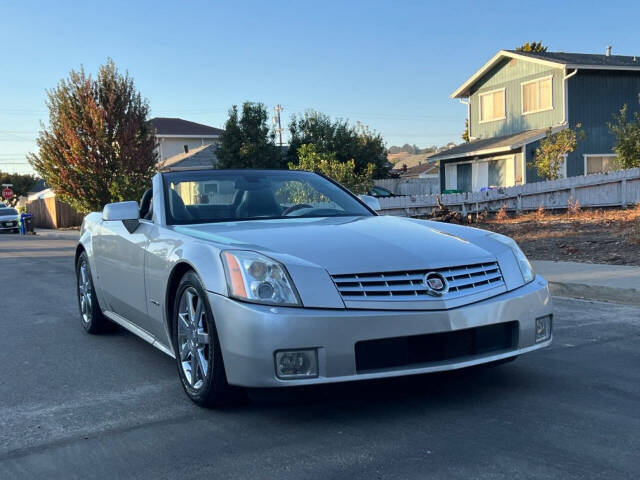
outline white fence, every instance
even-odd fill
[[[640,168],[605,173],[573,177],[551,181],[533,183],[479,192],[440,195],[441,203],[451,210],[459,211],[464,214],[488,210],[495,211],[505,206],[507,210],[516,211],[536,210],[541,206],[546,209],[567,209],[570,197],[584,207],[625,206],[640,203]],[[422,216],[430,214],[436,205],[436,194],[379,198],[383,214],[406,216]]]
[[[434,178],[416,178],[404,179],[400,178],[384,179],[380,179],[374,180],[375,185],[377,185],[387,189],[397,195],[423,195],[436,194],[440,192],[440,181],[438,177]]]

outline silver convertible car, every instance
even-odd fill
[[[239,387],[286,387],[427,373],[512,360],[519,355],[551,344],[552,305],[546,280],[536,275],[524,254],[510,238],[474,228],[413,219],[376,215],[374,198],[356,196],[332,180],[311,172],[266,170],[191,170],[158,173],[140,201],[107,204],[103,211],[85,216],[76,255],[77,290],[82,323],[88,333],[98,333],[119,324],[174,358],[184,390],[196,404],[211,407],[233,399]]]

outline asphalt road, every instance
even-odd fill
[[[61,238],[21,238],[0,234],[0,478],[197,478],[322,479],[339,478],[444,478],[448,479],[585,478],[640,479],[640,308],[556,298],[555,341],[550,348],[521,357],[516,362],[494,368],[280,393],[252,392],[259,399],[220,411],[203,410],[191,404],[181,390],[173,360],[125,331],[94,337],[83,332],[77,312],[72,260],[74,241]]]

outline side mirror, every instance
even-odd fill
[[[358,195],[358,198],[363,202],[371,209],[375,211],[380,211],[381,207],[378,199],[372,196],[368,195]]]
[[[139,207],[137,201],[127,201],[125,202],[111,203],[104,206],[102,217],[103,221],[122,221],[126,229],[132,234],[137,228],[139,224]]]

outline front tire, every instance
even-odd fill
[[[187,272],[180,281],[176,294],[172,318],[173,345],[180,379],[186,394],[195,403],[202,407],[211,408],[229,403],[234,398],[234,390],[227,382],[220,345],[211,309],[204,289],[197,275],[193,272]]]
[[[100,334],[114,329],[115,325],[104,316],[99,305],[93,282],[87,254],[83,251],[78,258],[76,266],[77,288],[78,303],[83,327],[89,334]]]

